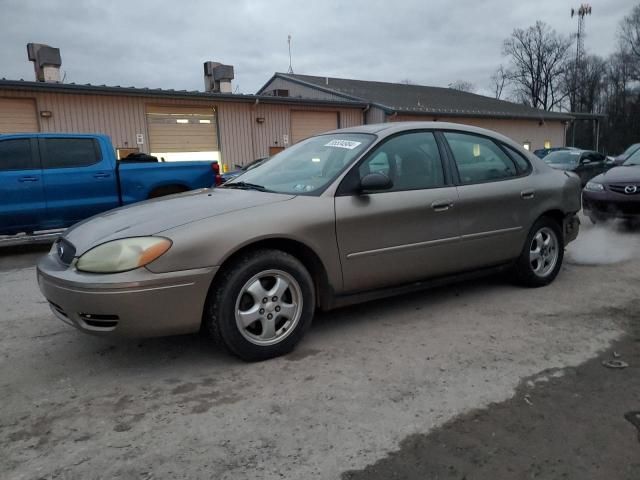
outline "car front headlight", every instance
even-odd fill
[[[587,183],[584,189],[587,191],[597,192],[604,191],[604,185],[600,183],[594,182],[587,182]]]
[[[171,247],[172,243],[169,239],[161,237],[133,237],[108,242],[95,247],[80,256],[76,264],[76,268],[81,271],[95,273],[117,273],[135,269],[147,265],[161,256]]]

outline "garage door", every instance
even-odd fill
[[[182,107],[148,106],[147,111],[147,118],[150,152],[154,156],[161,157],[168,161],[177,160],[219,160],[219,151],[217,125],[215,110],[213,107]]]
[[[338,128],[338,112],[301,111],[291,111],[291,142],[294,143],[314,135]]]
[[[5,133],[20,133],[35,132],[39,131],[36,113],[35,101],[31,99],[0,98],[0,134]]]

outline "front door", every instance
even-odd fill
[[[0,234],[14,233],[37,230],[44,219],[46,212],[46,205],[43,188],[42,174],[37,153],[37,144],[35,140],[24,138],[7,138],[0,141]]]
[[[456,269],[459,238],[456,189],[445,174],[439,148],[433,133],[426,131],[401,133],[385,141],[349,172],[341,185],[358,185],[360,179],[369,173],[379,172],[389,176],[394,183],[390,190],[375,192],[361,192],[356,189],[339,189],[335,199],[337,239],[340,252],[345,292],[353,292],[402,284],[447,273]]]

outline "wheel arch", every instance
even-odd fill
[[[316,295],[316,306],[323,308],[328,308],[331,302],[332,292],[330,285],[326,268],[319,256],[314,250],[302,241],[285,237],[270,237],[257,240],[244,245],[229,254],[224,258],[218,271],[212,281],[212,287],[220,277],[222,272],[238,258],[251,251],[267,249],[280,250],[293,256],[302,263],[309,272],[314,282],[314,286]]]

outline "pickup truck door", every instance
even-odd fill
[[[114,159],[107,149],[102,149],[98,140],[90,137],[79,137],[61,138],[46,137],[39,140],[44,180],[44,191],[47,204],[47,226],[52,228],[69,226],[81,220],[96,214],[119,206],[118,181],[115,174]]]
[[[11,234],[21,232],[30,232],[36,229],[46,215],[46,203],[44,197],[42,174],[37,153],[37,140],[26,138],[8,138],[0,140],[0,234]]]

